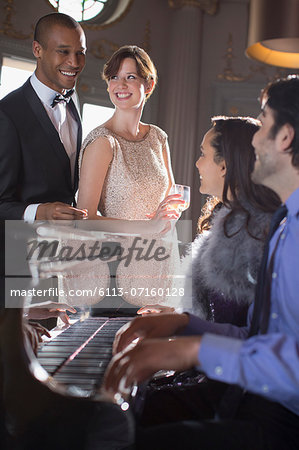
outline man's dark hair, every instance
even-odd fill
[[[260,100],[263,105],[265,104],[273,110],[274,124],[271,130],[271,138],[274,139],[277,133],[283,125],[288,124],[292,126],[295,134],[290,148],[290,152],[292,155],[292,165],[299,168],[299,76],[295,75],[291,75],[286,78],[277,80],[269,84],[262,92]]]
[[[47,43],[46,42],[46,36],[49,29],[53,26],[58,25],[71,29],[75,29],[81,26],[76,20],[69,16],[65,14],[61,13],[52,13],[47,15],[40,18],[37,23],[35,27],[34,36],[34,41],[38,42],[45,48]]]

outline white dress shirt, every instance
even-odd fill
[[[45,85],[36,77],[34,72],[30,79],[30,83],[41,101],[49,117],[56,129],[59,135],[61,141],[70,159],[72,180],[74,183],[74,176],[76,156],[78,124],[71,114],[69,110],[66,106],[66,102],[61,102],[52,107],[51,105],[55,97],[59,93]],[[33,223],[35,219],[37,208],[40,204],[30,204],[26,209],[24,213],[24,222]]]

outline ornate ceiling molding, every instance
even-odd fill
[[[228,35],[227,48],[226,53],[224,57],[225,62],[225,66],[222,72],[217,75],[218,80],[224,81],[235,82],[241,82],[248,81],[254,78],[256,74],[260,74],[266,78],[267,82],[273,81],[278,78],[285,77],[289,72],[285,69],[277,67],[275,73],[268,67],[262,64],[257,64],[249,66],[249,73],[245,74],[238,74],[234,72],[233,65],[233,59],[235,59],[233,52],[233,36],[231,32]]]
[[[12,17],[15,13],[14,0],[5,0],[5,5],[3,8],[5,12],[4,14],[4,18],[2,23],[2,27],[0,29],[0,34],[7,36],[11,38],[20,39],[25,40],[33,37],[33,32],[29,33],[30,34],[25,34],[14,29],[14,27],[12,23]]]
[[[117,44],[111,41],[104,39],[99,39],[101,40],[96,40],[92,42],[90,50],[90,52],[94,57],[98,59],[102,59],[106,60],[110,58],[110,57],[120,46]]]
[[[168,0],[168,3],[169,7],[174,9],[177,8],[181,8],[185,6],[199,7],[201,10],[210,15],[214,15],[217,13],[219,6],[219,0]]]
[[[89,50],[94,57],[98,59],[108,60],[111,56],[120,46],[120,45],[116,43],[106,39],[99,39],[93,41]],[[151,48],[151,24],[150,20],[147,20],[145,28],[144,36],[143,40],[142,47],[146,52],[150,52]]]
[[[244,81],[250,79],[252,76],[252,74],[246,75],[236,74],[233,69],[233,60],[235,57],[233,53],[233,40],[232,33],[229,33],[228,37],[227,48],[226,53],[224,57],[225,63],[226,63],[222,73],[217,76],[218,79],[223,80],[229,81],[236,82]]]

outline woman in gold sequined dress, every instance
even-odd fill
[[[105,65],[102,75],[107,84],[110,98],[115,107],[114,115],[105,123],[99,126],[89,133],[83,144],[79,160],[80,176],[77,207],[87,209],[89,219],[102,221],[101,226],[103,230],[130,233],[146,233],[159,233],[164,230],[173,204],[180,202],[177,195],[167,195],[174,182],[166,133],[156,126],[143,123],[140,121],[145,103],[155,88],[157,77],[155,66],[145,51],[136,46],[124,46],[115,52]],[[173,262],[176,258],[171,257],[163,266],[155,261],[133,260],[127,268],[122,260],[117,271],[118,283],[126,293],[125,298],[132,303],[139,305],[146,304],[153,295],[147,295],[143,301],[138,292],[149,294],[149,286],[153,294],[161,285],[161,279],[169,278],[168,274],[174,271]],[[165,287],[170,285],[169,279],[160,291],[160,300],[164,301],[164,296],[170,293]],[[132,246],[133,239],[127,238],[126,247]],[[153,251],[161,246],[161,241],[157,239]],[[167,251],[173,253],[173,246],[168,245]],[[132,290],[132,286],[139,291]]]
[[[80,177],[78,197],[78,206],[87,209],[89,219],[124,219],[131,222],[123,222],[122,231],[135,231],[139,224],[134,221],[142,220],[143,227],[149,227],[150,231],[155,231],[153,222],[157,222],[157,215],[163,210],[164,202],[160,205],[167,195],[171,186],[174,182],[171,165],[166,133],[154,125],[145,124],[140,121],[145,102],[150,96],[155,88],[157,77],[155,66],[145,51],[135,46],[124,46],[115,52],[110,59],[104,66],[103,77],[107,84],[110,98],[115,107],[114,115],[107,122],[91,131],[84,141],[79,161],[80,171]],[[150,222],[148,219],[148,213],[156,213]]]

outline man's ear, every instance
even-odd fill
[[[37,58],[39,58],[41,53],[42,48],[41,44],[37,41],[33,41],[32,45],[32,49],[33,55]]]
[[[286,123],[281,128],[279,132],[280,133],[280,137],[281,147],[282,151],[287,151],[292,147],[292,143],[295,135],[295,131],[293,127],[290,124]]]

